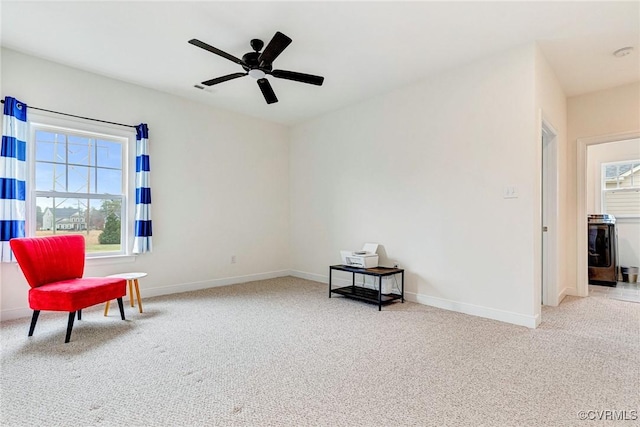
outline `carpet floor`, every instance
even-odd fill
[[[543,324],[535,330],[411,303],[393,303],[378,313],[376,306],[339,297],[327,298],[327,285],[291,277],[287,277],[144,299],[144,314],[125,304],[127,321],[121,321],[115,305],[106,319],[101,305],[83,311],[83,320],[76,321],[70,343],[63,344],[67,314],[42,312],[33,337],[27,338],[29,319],[18,319],[1,323],[0,424],[4,426],[315,426],[536,426],[621,425],[617,418],[630,420],[640,415],[640,304],[601,298],[566,298],[559,307],[543,307]]]

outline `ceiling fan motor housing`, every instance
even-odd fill
[[[243,55],[242,60],[242,67],[246,70],[244,71],[249,71],[253,69],[260,69],[266,71],[272,71],[272,64],[263,64],[261,67],[258,59],[260,56],[260,52],[250,52]]]

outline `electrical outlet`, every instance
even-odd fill
[[[235,264],[237,262],[236,255],[232,255],[231,258],[231,264]]]

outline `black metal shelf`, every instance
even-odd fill
[[[372,303],[378,304],[379,300],[378,290],[366,288],[359,286],[344,286],[346,287],[336,288],[331,290],[332,293],[339,294],[349,298],[356,299]],[[402,299],[402,295],[390,293],[392,294],[381,294],[381,301],[382,304],[388,303],[398,299]]]
[[[360,300],[366,302],[378,304],[378,309],[381,310],[381,306],[389,303],[398,299],[404,302],[404,269],[386,267],[360,268],[342,265],[330,265],[329,284],[329,299],[334,294],[342,295],[348,298]],[[401,274],[401,294],[394,293],[382,294],[382,278],[394,275]],[[332,274],[334,270],[343,271],[352,273],[352,285],[332,289]],[[366,288],[362,286],[356,286],[355,281],[355,274],[369,275],[378,278],[378,289]]]

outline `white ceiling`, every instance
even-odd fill
[[[64,64],[245,114],[285,124],[293,124],[428,78],[432,75],[514,46],[537,41],[557,75],[567,95],[572,96],[640,80],[640,2],[477,2],[270,2],[222,2],[216,1],[174,2],[13,1],[1,0],[1,46]],[[195,83],[243,70],[238,65],[187,43],[189,39],[196,38],[238,57],[251,50],[248,42],[253,38],[263,39],[266,45],[276,31],[281,31],[294,41],[274,62],[274,68],[325,76],[325,83],[321,87],[269,77],[280,102],[267,106],[255,81],[247,77],[215,85],[210,93],[193,88]],[[634,54],[616,59],[611,52],[625,46],[634,46]]]

